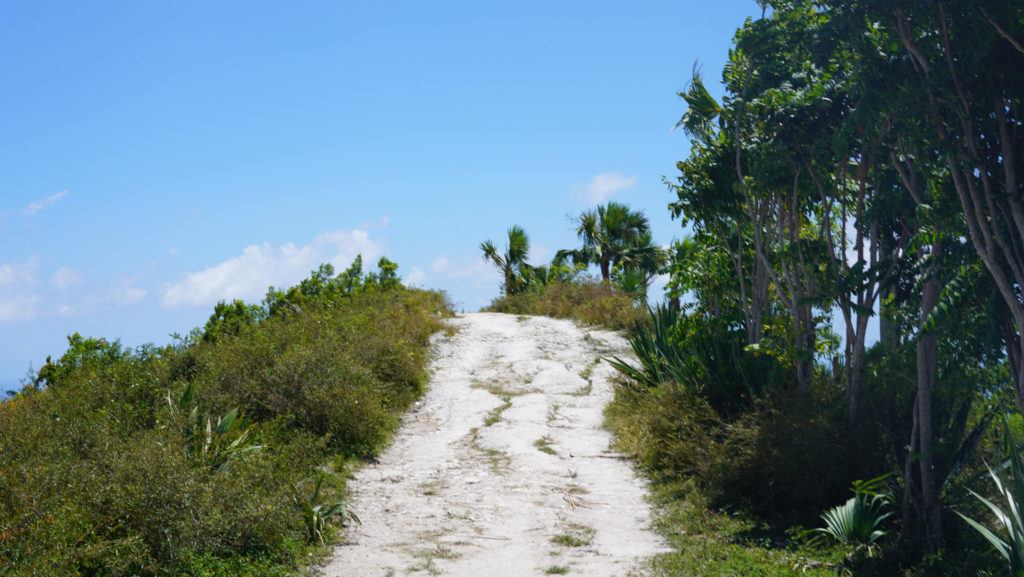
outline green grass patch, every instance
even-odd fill
[[[656,488],[654,500],[657,510],[656,528],[667,540],[673,552],[658,555],[650,560],[650,568],[658,577],[688,577],[696,575],[754,575],[766,577],[833,577],[844,574],[842,565],[848,550],[839,547],[823,548],[804,545],[794,541],[787,535],[758,524],[741,514],[729,514],[712,511],[700,496],[689,487],[661,485]]]
[[[492,426],[500,421],[504,412],[512,406],[511,396],[506,395],[499,397],[502,401],[501,405],[490,411],[484,418],[483,424],[486,428]]]
[[[549,436],[545,436],[541,438],[536,440],[533,444],[538,450],[544,453],[551,455],[557,455],[557,453],[552,447],[553,441]]]
[[[574,548],[584,547],[590,545],[593,541],[596,532],[593,528],[576,524],[571,524],[568,528],[566,532],[556,535],[551,538],[552,543],[565,547]]]

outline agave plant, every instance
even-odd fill
[[[193,387],[190,382],[176,399],[169,391],[166,397],[171,421],[178,429],[185,439],[186,448],[193,457],[217,472],[225,472],[229,470],[234,461],[245,455],[261,450],[262,446],[250,442],[252,432],[248,429],[238,430],[241,425],[238,408],[233,408],[214,422],[213,418],[201,415],[198,404],[194,401]]]
[[[845,544],[865,546],[870,547],[887,534],[881,527],[883,522],[893,514],[889,510],[890,496],[881,489],[891,474],[886,474],[867,481],[859,481],[853,484],[855,495],[843,504],[825,511],[821,516],[827,526],[815,530]]]
[[[1008,416],[1005,420],[1004,435],[1009,458],[1002,467],[995,469],[987,465],[990,476],[1003,503],[1001,506],[972,491],[975,496],[992,512],[998,524],[997,528],[992,529],[977,521],[957,512],[961,517],[984,537],[1007,562],[1011,575],[1018,577],[1024,575],[1024,505],[1021,501],[1024,497],[1024,464],[1022,464],[1021,447],[1012,434]]]
[[[336,502],[329,504],[321,503],[321,490],[326,474],[322,474],[317,477],[312,493],[307,497],[303,496],[297,486],[293,486],[293,501],[300,511],[306,528],[307,540],[311,543],[318,542],[322,545],[326,543],[324,532],[331,520],[337,518],[343,521],[350,520],[360,523],[359,519],[355,514],[348,510],[343,502]]]
[[[651,322],[650,327],[642,327],[628,340],[636,358],[639,362],[639,366],[635,366],[617,357],[613,357],[607,360],[615,369],[633,381],[652,388],[666,382],[685,382],[686,360],[682,350],[671,341],[671,334],[680,316],[679,311],[663,305],[659,305],[649,310]]]

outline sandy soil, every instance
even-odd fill
[[[650,510],[644,500],[645,486],[626,461],[609,449],[610,435],[602,426],[602,409],[610,398],[612,368],[597,359],[607,354],[625,355],[626,342],[614,333],[582,329],[570,322],[544,318],[478,313],[452,319],[456,334],[438,339],[429,391],[406,420],[393,445],[375,465],[364,467],[352,482],[352,508],[363,522],[349,531],[347,544],[339,546],[323,574],[332,577],[365,577],[419,575],[447,575],[459,577],[520,576],[566,573],[591,577],[628,575],[643,558],[664,550],[661,540],[650,530]]]

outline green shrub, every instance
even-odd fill
[[[245,414],[258,419],[289,418],[300,428],[328,437],[332,447],[352,455],[371,456],[380,450],[398,423],[398,414],[423,391],[430,335],[442,327],[437,313],[447,305],[437,294],[404,289],[361,293],[328,305],[307,306],[304,313],[272,317],[235,335],[219,338],[215,344],[199,343],[191,352],[198,389],[215,407],[227,408],[238,403]]]
[[[399,287],[392,262],[382,260],[380,274],[351,269],[334,278],[322,268],[296,290],[280,291],[275,305],[220,305],[204,332],[197,332],[174,347],[127,349],[118,343],[72,335],[67,353],[40,369],[34,384],[0,405],[0,574],[14,577],[46,575],[110,577],[147,576],[269,576],[290,574],[309,558],[309,512],[295,505],[295,487],[304,487],[332,460],[343,464],[349,456],[371,456],[382,448],[396,427],[400,413],[423,390],[430,338],[450,309],[442,294]],[[314,541],[330,538],[346,493],[343,481],[321,487],[316,500],[332,504],[319,511]]]
[[[639,387],[623,382],[616,386],[614,401],[607,406],[605,412],[607,425],[616,433],[616,448],[631,456],[658,481],[670,481],[683,478],[705,478],[710,472],[710,467],[721,460],[721,447],[715,440],[724,431],[724,425],[711,407],[694,391],[670,385],[649,388]]]
[[[676,309],[661,305],[650,309],[648,323],[640,325],[630,339],[631,350],[640,365],[634,366],[619,359],[611,359],[609,363],[627,378],[648,387],[669,383],[698,392],[724,418],[729,418],[749,410],[757,400],[767,393],[790,388],[786,367],[776,358],[744,343],[745,335],[741,329],[713,319],[708,320],[696,315],[687,315]]]
[[[990,526],[958,512],[960,516],[984,538],[1005,562],[1010,574],[1015,576],[1024,574],[1024,508],[1021,501],[1024,496],[1024,459],[1020,443],[1011,431],[1011,421],[1008,416],[1005,420],[1004,437],[1008,459],[1004,466],[993,468],[988,466],[988,472],[998,495],[997,501],[988,499],[977,493],[973,494],[988,509],[995,521]]]
[[[861,545],[873,545],[887,533],[880,528],[884,520],[892,515],[891,511],[886,511],[886,502],[880,495],[871,496],[858,494],[850,498],[846,503],[829,509],[821,515],[826,525],[818,530],[839,542],[846,544]]]
[[[538,315],[575,320],[587,325],[598,326],[614,330],[634,330],[637,325],[646,323],[646,311],[637,304],[637,295],[616,290],[610,284],[591,279],[570,282],[554,280],[536,290],[497,298],[484,311],[523,315]]]

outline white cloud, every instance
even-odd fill
[[[528,262],[535,266],[547,263],[554,255],[550,249],[545,245],[537,243],[531,245],[528,257]]]
[[[649,301],[652,303],[662,302],[665,298],[665,289],[670,279],[669,275],[659,274],[654,277],[647,291]]]
[[[0,322],[6,322],[33,319],[36,313],[36,305],[39,299],[36,276],[38,269],[38,258],[34,256],[25,261],[8,263],[0,266]]]
[[[62,190],[44,198],[33,201],[26,206],[24,210],[25,214],[32,216],[46,209],[60,201],[69,192],[66,190]]]
[[[435,259],[431,264],[431,270],[435,273],[441,273],[445,271],[449,268],[450,264],[448,258],[443,256]]]
[[[51,280],[54,287],[58,289],[65,289],[76,285],[80,283],[82,279],[81,275],[73,269],[67,267],[63,267],[56,270],[53,274]]]
[[[148,290],[138,287],[128,286],[118,291],[114,297],[122,304],[133,304],[145,298],[148,293]]]
[[[616,194],[634,187],[636,183],[636,177],[619,172],[606,172],[595,175],[587,184],[575,184],[572,188],[579,198],[588,204],[601,204]]]
[[[405,284],[412,286],[423,286],[428,277],[427,273],[418,267],[413,267],[403,280]]]
[[[407,283],[422,285],[429,280],[440,286],[436,288],[450,288],[451,282],[445,281],[458,281],[459,286],[477,288],[498,282],[499,276],[495,268],[481,259],[469,258],[461,258],[453,260],[445,256],[440,256],[431,261],[428,272],[418,267],[413,267],[405,279]]]
[[[445,256],[441,256],[434,259],[429,266],[429,273],[419,268],[412,269],[416,274],[416,279],[421,283],[429,279],[436,280],[444,284],[443,280],[458,280],[460,285],[467,286],[467,280],[469,281],[468,286],[477,287],[496,282],[500,277],[493,266],[479,258],[462,258],[453,260]]]
[[[383,245],[370,237],[362,228],[349,231],[339,230],[318,235],[310,244],[299,246],[290,243],[278,246],[267,244],[245,246],[241,254],[205,269],[188,274],[184,279],[163,287],[162,306],[171,308],[209,306],[220,300],[240,299],[255,300],[263,296],[269,286],[286,287],[294,284],[306,276],[321,263],[329,262],[338,269],[346,268],[358,254],[362,254],[366,263],[373,263],[383,252]]]
[[[49,295],[55,302],[47,307],[48,314],[61,317],[93,315],[97,313],[138,303],[148,295],[148,290],[134,285],[146,275],[142,273],[126,277],[115,277],[111,279],[108,285],[87,290],[61,291]],[[58,269],[53,275],[53,283],[55,287],[61,288],[57,280],[59,275],[64,269]],[[78,284],[79,280],[76,272],[74,282]]]

